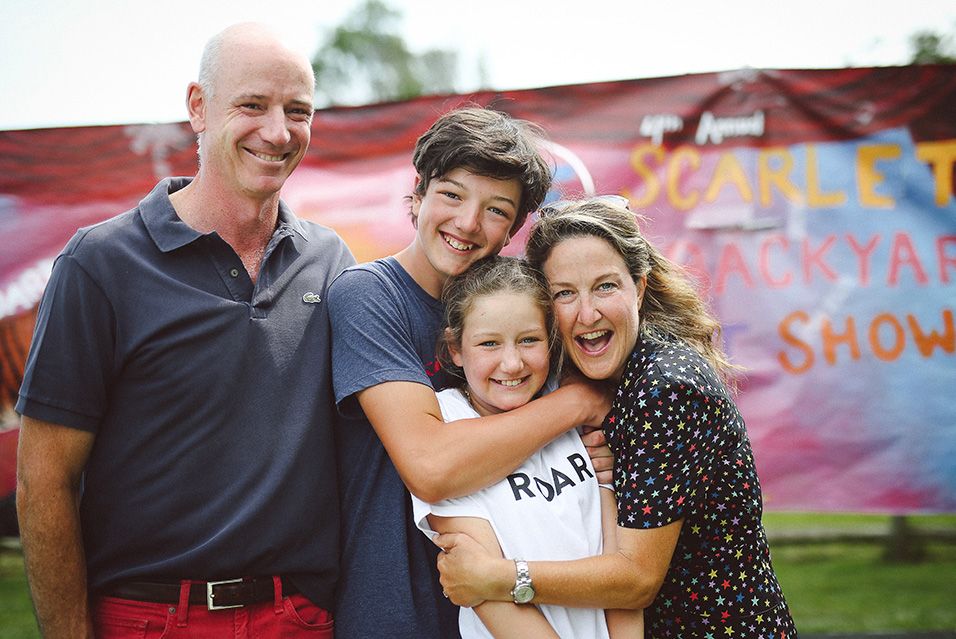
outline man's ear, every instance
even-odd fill
[[[207,97],[202,87],[197,82],[191,82],[187,89],[187,110],[190,124],[194,133],[198,134],[204,131],[206,127],[205,118],[206,120]]]
[[[444,338],[453,363],[460,368],[462,367],[462,361],[460,344],[455,340],[451,329],[447,327],[444,330]]]

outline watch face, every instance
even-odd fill
[[[517,603],[526,603],[531,601],[536,593],[530,585],[518,585],[514,591],[514,601]]]

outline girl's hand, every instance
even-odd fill
[[[614,459],[602,429],[585,426],[581,437],[596,473],[599,484],[613,485],[613,469]]]
[[[465,533],[445,533],[435,538],[435,543],[443,550],[438,554],[437,564],[444,593],[456,605],[467,607],[477,606],[487,600],[498,601],[511,601],[510,590],[514,582],[514,564],[512,560],[493,557],[483,546]]]

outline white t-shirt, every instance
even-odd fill
[[[429,526],[426,516],[432,514],[448,517],[479,517],[489,521],[496,534],[505,557],[528,560],[570,560],[600,554],[602,550],[602,535],[599,487],[592,464],[576,429],[561,435],[535,453],[504,480],[470,495],[429,504],[412,495],[415,522],[423,532],[433,538],[436,534]],[[603,609],[571,608],[549,605],[538,606],[560,637],[579,639],[607,639],[608,633]],[[458,389],[448,389],[437,394],[443,417],[446,422],[479,416]],[[492,636],[472,609],[462,607],[459,618],[462,639],[488,638]]]

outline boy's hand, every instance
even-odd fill
[[[588,426],[600,428],[607,414],[610,410],[612,401],[616,390],[616,384],[605,381],[587,379],[577,374],[571,374],[563,377],[560,383],[561,390],[567,389],[576,394],[576,405],[583,411],[581,416],[580,423]]]

